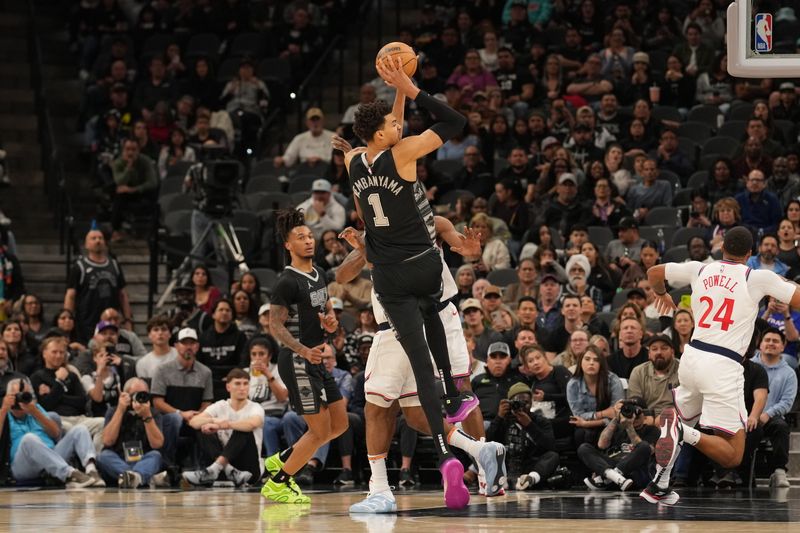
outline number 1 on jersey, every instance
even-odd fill
[[[714,315],[712,320],[719,323],[721,331],[727,331],[734,322],[731,318],[733,312],[734,300],[729,298],[725,298],[722,304]],[[700,302],[706,304],[707,306],[698,323],[698,327],[703,328],[710,328],[711,324],[707,323],[706,320],[711,311],[714,304],[712,299],[707,296],[700,297]]]
[[[373,193],[368,196],[368,203],[373,209],[375,213],[375,217],[373,217],[374,225],[377,227],[388,227],[390,223],[389,219],[385,215],[382,207],[379,193]]]

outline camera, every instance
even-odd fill
[[[518,400],[511,400],[510,403],[510,410],[513,412],[518,411],[525,410],[526,406],[527,405],[523,402]]]
[[[561,490],[565,490],[571,488],[571,471],[566,467],[560,465],[551,476],[546,479],[547,483],[552,489]]]
[[[21,392],[17,392],[15,396],[15,400],[17,404],[27,404],[33,402],[33,394],[28,391],[23,391]]]
[[[698,218],[702,215],[698,212],[694,212],[694,211],[690,213],[691,218]]]
[[[133,401],[141,404],[150,402],[151,397],[150,393],[144,391],[140,391],[133,394],[132,397]]]
[[[241,176],[240,162],[232,159],[207,159],[200,163],[193,165],[189,171],[193,189],[195,193],[195,202],[198,209],[208,216],[218,218],[232,215],[237,193],[239,189]]]
[[[621,406],[620,411],[621,416],[629,419],[633,419],[639,416],[643,411],[641,407],[635,403],[628,401],[624,401]]]

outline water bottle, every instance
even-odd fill
[[[756,245],[759,246],[764,235],[764,229],[760,227],[758,230],[757,234],[757,238]]]
[[[683,226],[682,217],[682,209],[678,208],[676,212],[676,227],[681,227]]]
[[[664,253],[665,249],[665,243],[664,232],[662,228],[659,228],[657,232],[658,244],[659,253],[660,255]]]

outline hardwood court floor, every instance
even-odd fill
[[[29,532],[49,531],[90,533],[99,532],[124,532],[255,531],[289,533],[311,531],[336,531],[340,533],[428,533],[440,531],[455,533],[476,531],[490,533],[501,531],[604,531],[616,533],[749,532],[800,532],[800,488],[775,491],[760,490],[753,493],[718,493],[684,490],[679,505],[672,507],[653,506],[641,500],[635,494],[570,492],[515,493],[489,500],[473,495],[469,509],[456,512],[443,507],[440,491],[405,491],[397,493],[398,515],[349,516],[348,505],[364,496],[362,491],[307,491],[312,497],[312,505],[294,506],[266,503],[258,493],[219,489],[190,491],[121,491],[114,489],[77,491],[49,490],[0,490],[0,531]]]

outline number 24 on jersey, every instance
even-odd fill
[[[727,331],[732,326],[734,322],[731,318],[735,301],[730,298],[725,298],[720,306],[719,306],[711,319],[712,322],[717,322],[722,331]],[[715,306],[713,299],[707,296],[702,296],[699,301],[705,308],[698,323],[698,327],[703,328],[710,328],[713,326],[707,320]]]

